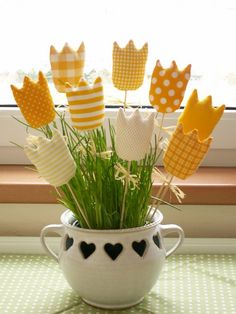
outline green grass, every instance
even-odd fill
[[[152,180],[153,169],[157,161],[157,143],[152,150],[150,146],[150,151],[142,161],[133,161],[129,163],[119,158],[115,149],[115,129],[110,125],[107,134],[103,127],[94,130],[81,133],[66,122],[65,113],[57,113],[59,119],[59,123],[54,121],[50,126],[48,125],[37,130],[44,136],[51,139],[53,132],[53,128],[59,128],[65,137],[69,149],[77,166],[76,173],[69,183],[57,188],[58,196],[58,201],[73,212],[75,217],[83,228],[104,229],[108,229],[129,228],[141,226],[146,223],[146,217],[151,196]],[[130,170],[130,174],[136,177],[136,186],[124,179],[119,179],[123,174],[117,174],[116,166],[120,164],[124,168]],[[121,223],[122,209],[124,203],[124,215]],[[108,139],[111,144],[108,147]]]

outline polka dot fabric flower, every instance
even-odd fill
[[[53,121],[55,117],[55,113],[53,101],[48,86],[47,81],[42,72],[39,72],[38,78],[38,82],[33,82],[27,75],[24,79],[23,87],[20,89],[12,85],[11,86],[12,91],[16,102],[29,125],[34,128],[38,128],[48,124]]]
[[[179,70],[174,60],[171,67],[166,69],[163,68],[159,60],[158,60],[154,69],[151,80],[151,84],[149,94],[150,103],[155,107],[158,112],[164,113],[168,113],[176,111],[180,106],[183,99],[187,84],[190,78],[191,65],[189,65],[182,71]]]

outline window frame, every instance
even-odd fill
[[[2,107],[0,109],[0,164],[29,164],[29,162],[21,148],[14,145],[13,142],[23,146],[26,142],[26,128],[15,120],[14,117],[23,121],[23,117],[18,107]],[[236,110],[227,109],[224,113],[222,119],[216,127],[212,135],[213,137],[213,142],[207,156],[202,163],[203,166],[219,166],[232,167],[236,166],[236,141],[234,136],[236,129]],[[118,108],[106,108],[106,117],[104,125],[107,129],[109,119],[114,125]],[[176,125],[178,117],[183,109],[181,109],[173,113],[166,115],[165,120],[165,126]],[[146,108],[140,110],[145,114],[150,111],[156,111],[153,109],[144,109]],[[159,115],[158,120],[161,119],[161,115]],[[70,119],[68,113],[68,119]]]

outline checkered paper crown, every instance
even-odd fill
[[[180,123],[172,136],[166,152],[165,151],[164,160],[163,158],[165,170],[174,176],[181,179],[185,179],[190,176],[196,171],[207,152],[211,144],[212,138],[209,138],[203,141],[199,141],[198,132],[196,129],[186,134],[183,131],[183,127]]]
[[[52,45],[50,48],[50,60],[52,72],[53,80],[55,86],[58,92],[64,93],[71,87],[77,87],[78,84],[83,74],[84,65],[85,61],[85,47],[83,41],[77,51],[73,50],[66,42],[61,52],[58,52]]]
[[[207,152],[213,139],[210,136],[213,130],[223,113],[225,106],[223,105],[217,108],[212,107],[212,99],[210,95],[201,101],[198,100],[197,90],[194,90],[188,101],[184,110],[179,119],[179,123],[171,138],[163,159],[166,171],[175,176],[181,179],[185,179],[191,175],[196,171]]]
[[[144,76],[145,72],[145,67],[147,59],[148,53],[148,45],[146,42],[140,50],[136,48],[132,39],[126,46],[125,48],[120,48],[118,44],[114,41],[113,48],[113,60],[112,79],[115,87],[119,89],[124,91],[131,90],[135,90],[139,88],[143,83]]]

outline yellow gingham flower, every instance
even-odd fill
[[[136,90],[142,85],[144,77],[145,71],[145,67],[147,59],[148,51],[148,46],[147,42],[139,51],[135,46],[132,40],[124,48],[120,48],[116,42],[114,42],[113,47],[113,60],[112,79],[115,87],[121,90],[127,91],[128,90]]]
[[[85,54],[85,47],[83,41],[77,51],[73,50],[66,42],[61,52],[57,52],[57,50],[53,47],[55,46],[51,46],[50,51],[50,58],[53,80],[53,81],[58,92],[65,93],[68,89],[68,87],[77,87],[78,84],[83,74]]]
[[[67,98],[69,105],[69,110],[71,115],[72,125],[74,127],[81,131],[89,130],[94,129],[102,125],[105,115],[105,111],[103,89],[102,80],[98,76],[93,85],[91,86],[83,79],[81,79],[77,88],[76,89],[66,93]]]
[[[12,85],[11,86],[12,91],[16,102],[29,125],[34,128],[38,128],[48,124],[53,121],[55,117],[55,113],[53,101],[48,86],[47,81],[42,72],[39,72],[38,78],[38,82],[33,82],[27,75],[24,79],[23,87],[20,89]]]
[[[181,179],[185,179],[194,173],[198,168],[200,163],[206,154],[211,144],[212,138],[209,138],[203,141],[200,141],[198,135],[198,131],[194,130],[186,134],[183,131],[183,127],[180,123],[177,128],[173,134],[170,140],[167,150],[164,155],[163,159],[165,170],[172,175]]]
[[[174,60],[170,68],[164,69],[161,64],[159,60],[158,60],[152,74],[150,89],[149,94],[149,98],[150,102],[157,111],[163,113],[168,113],[176,111],[180,106],[183,99],[187,84],[190,78],[191,65],[190,64],[182,71],[179,70]]]
[[[212,107],[212,99],[211,95],[199,102],[197,90],[194,90],[191,95],[188,101],[184,110],[179,118],[179,122],[183,125],[183,130],[185,134],[197,128],[200,141],[203,140],[210,136],[214,128],[220,119],[224,111],[225,107],[224,104],[217,108]]]

